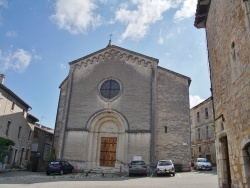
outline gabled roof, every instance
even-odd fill
[[[27,116],[32,119],[36,122],[39,122],[39,119],[29,113],[28,112]]]
[[[206,26],[206,22],[208,14],[210,3],[211,0],[198,0],[197,4],[197,8],[196,10],[194,26],[197,28],[205,28]]]
[[[190,86],[191,81],[191,78],[188,77],[183,75],[170,70],[159,66],[157,67],[165,71],[175,75],[182,78],[187,79]]]
[[[157,63],[158,65],[159,61],[159,60],[155,58],[138,53],[124,48],[114,45],[108,44],[110,45],[106,45],[108,46],[102,49],[85,56],[78,59],[74,60],[68,63],[71,65],[78,62],[88,58],[96,55],[97,54],[104,52],[105,50],[112,49],[112,48],[118,50],[127,52],[136,56],[140,56],[151,60]],[[191,79],[188,77],[172,71],[159,66],[156,66],[159,68],[165,71],[188,80],[189,86],[191,82]],[[61,88],[63,84],[67,81],[68,77],[69,76],[67,76],[60,85],[59,88]]]
[[[211,95],[210,97],[206,99],[200,103],[195,106],[191,108],[191,110],[195,109],[201,106],[211,100],[212,100],[212,99]]]
[[[16,100],[26,107],[26,108],[30,109],[28,108],[32,108],[30,106],[19,97],[17,95],[4,85],[0,83],[0,88],[4,90],[4,91],[10,95]]]
[[[70,62],[69,63],[70,65],[82,60],[95,55],[96,54],[100,53],[108,49],[113,48],[130,53],[140,56],[150,59],[157,62],[158,64],[159,60],[158,59],[148,56],[132,51],[115,45],[108,45],[108,46],[102,49],[92,53],[83,57]]]

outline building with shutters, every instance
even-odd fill
[[[190,109],[191,127],[191,154],[193,159],[196,158],[206,158],[214,165],[216,164],[216,160],[215,139],[215,131],[214,126],[213,115],[212,98],[210,97],[207,99]]]
[[[4,85],[4,81],[5,75],[1,74],[0,77],[0,136],[14,141],[15,145],[11,147],[11,152],[10,157],[6,159],[5,168],[11,168],[19,166],[25,167],[30,159],[31,147],[33,135],[33,130],[34,124],[39,120],[27,112],[32,108],[12,91]]]

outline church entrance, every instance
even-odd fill
[[[121,166],[118,161],[127,162],[127,156],[124,152],[128,151],[128,146],[127,144],[129,139],[125,131],[129,129],[126,119],[120,114],[114,111],[102,111],[104,112],[99,112],[93,116],[89,121],[87,128],[89,130],[88,135],[88,146],[87,150],[88,164],[88,168],[93,168],[106,167],[113,168]]]
[[[101,137],[101,141],[100,156],[100,166],[111,167],[115,167],[116,157],[116,151],[117,141],[117,137]]]

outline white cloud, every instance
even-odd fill
[[[31,63],[32,55],[28,52],[22,49],[17,49],[17,50],[13,52],[14,51],[2,52],[0,49],[0,69],[1,71],[14,70],[14,71],[23,72],[29,65]]]
[[[143,38],[147,33],[151,24],[163,19],[163,13],[170,9],[171,7],[171,1],[169,0],[131,0],[132,5],[130,9],[129,8],[129,3],[127,3],[121,4],[120,8],[115,13],[115,20],[120,22],[125,25],[126,25],[126,30],[122,33],[121,40],[123,40],[127,38],[138,39]],[[134,6],[136,6],[136,9],[133,9]]]
[[[178,10],[174,16],[174,20],[177,21],[177,22],[182,20],[188,18],[192,17],[195,13],[196,11],[197,0],[184,0],[184,1],[181,8]]]
[[[73,34],[77,34],[84,33],[92,26],[92,28],[94,28],[99,25],[100,25],[100,15],[95,14],[94,11],[97,7],[91,0],[57,0],[55,7],[55,14],[51,16],[51,19],[56,22],[56,23],[60,29],[64,29],[68,31]]]
[[[159,43],[157,44],[163,44],[164,42],[162,35],[162,30],[160,30],[159,37],[157,42]]]
[[[66,69],[66,66],[64,64],[60,64],[60,68],[62,69]]]
[[[7,0],[0,0],[0,7],[5,7],[5,9],[8,5],[8,4]]]
[[[104,4],[109,3],[117,3],[118,0],[99,0],[99,2]]]
[[[7,37],[16,37],[17,35],[18,34],[14,31],[8,31],[6,34]]]
[[[159,38],[157,42],[159,43],[157,44],[163,44],[164,42],[163,37],[161,36],[159,36]]]
[[[190,108],[191,108],[197,105],[205,100],[206,99],[203,99],[199,96],[195,95],[195,96],[190,95],[189,97],[190,103]]]

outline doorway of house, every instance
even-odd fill
[[[116,157],[116,151],[117,141],[117,137],[101,137],[101,141],[100,158],[100,166],[111,167],[115,167]]]
[[[231,178],[230,167],[229,156],[228,145],[228,141],[227,136],[220,138],[220,140],[221,146],[222,158],[221,164],[226,164],[226,168],[224,168],[226,176],[226,177],[223,178],[227,181],[223,182],[223,186],[227,187],[225,186],[231,187]]]

